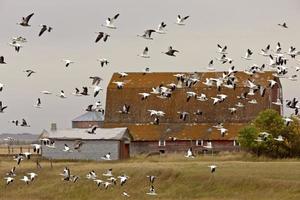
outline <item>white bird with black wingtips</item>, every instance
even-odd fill
[[[147,29],[149,30],[145,30],[143,35],[138,35],[136,36],[141,37],[145,39],[152,40],[154,39],[151,37],[152,33],[155,33],[156,31],[152,29]]]
[[[108,18],[107,19],[105,24],[103,25],[102,23],[102,26],[112,29],[114,29],[118,28],[114,25],[114,21],[118,18],[120,14],[119,13],[115,15],[111,18],[110,17]]]
[[[65,62],[65,67],[67,67],[71,64],[76,63],[73,61],[68,59],[64,59],[61,61]]]
[[[185,21],[189,18],[189,16],[181,17],[181,15],[177,15],[177,19],[176,24],[179,25],[185,25]]]
[[[38,98],[36,104],[33,106],[37,108],[42,108],[41,105],[41,100],[42,99]]]
[[[164,29],[165,29],[166,25],[164,22],[161,22],[158,26],[157,30],[156,28],[156,33],[163,34],[165,34],[166,33]]]
[[[6,177],[4,178],[6,181],[6,185],[8,185],[14,181],[14,178],[12,177]]]
[[[248,48],[244,57],[241,57],[246,60],[251,60],[251,58],[252,60],[251,55],[254,53],[249,49]]]
[[[143,58],[150,58],[150,56],[148,54],[149,50],[148,47],[145,47],[142,53],[137,56],[139,56]]]

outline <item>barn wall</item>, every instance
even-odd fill
[[[79,153],[78,151],[73,149],[73,144],[74,146],[75,141],[65,140],[55,140],[55,144],[56,148],[54,149],[46,147],[47,146],[42,146],[42,156],[47,158],[58,159],[63,159],[94,160],[101,160],[101,157],[108,153],[109,151],[111,154],[111,158],[112,160],[116,160],[120,159],[120,154],[119,145],[120,141],[102,140],[88,140],[90,141],[85,140],[84,143],[85,142],[82,146]],[[64,144],[66,144],[74,151],[72,152],[66,152],[62,151],[64,148]]]
[[[90,128],[95,125],[99,127],[103,127],[103,122],[101,121],[72,121],[72,128]]]
[[[162,150],[166,153],[186,152],[190,147],[192,147],[194,152],[201,152],[205,149],[204,147],[200,145],[196,146],[196,141],[192,140],[193,141],[166,141],[166,146],[160,146],[158,145],[158,141],[132,141],[130,144],[130,154],[133,155],[142,154],[146,154],[152,152],[158,152]],[[216,141],[212,141],[212,145],[213,145],[215,151],[234,151],[239,149],[239,147],[238,146],[234,146],[234,144],[232,140],[220,140]],[[203,141],[203,145],[207,145],[207,141]]]

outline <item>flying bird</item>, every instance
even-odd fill
[[[67,59],[64,59],[61,61],[65,62],[65,67],[68,67],[69,65],[74,63],[75,62]]]
[[[22,123],[19,125],[25,127],[30,127],[30,126],[26,121],[25,119],[22,119]]]
[[[172,48],[172,46],[169,46],[168,51],[164,52],[161,52],[169,56],[174,56],[175,57],[176,56],[175,53],[180,51],[177,50]]]
[[[156,32],[156,31],[152,29],[147,29],[149,30],[145,30],[143,35],[138,35],[136,36],[141,37],[145,39],[152,40],[154,39],[151,37],[152,33]]]
[[[88,78],[92,79],[92,85],[99,85],[99,84],[103,79],[101,77],[95,76],[93,76]]]
[[[216,170],[217,166],[215,165],[211,165],[207,167],[211,168],[210,169],[210,172],[213,174]]]
[[[46,31],[51,32],[53,28],[49,26],[42,24],[39,26],[42,27],[39,33],[39,37]]]
[[[87,131],[87,133],[92,134],[97,134],[95,132],[98,127],[95,125],[93,126],[92,126],[90,130]]]
[[[148,56],[148,51],[149,51],[148,47],[145,47],[142,53],[137,56],[139,56],[143,58],[150,58],[149,54]]]
[[[283,24],[279,24],[277,25],[283,28],[288,28],[288,27],[286,23],[286,22],[281,23]]]
[[[105,64],[107,66],[109,62],[107,59],[103,58],[101,59],[97,59],[97,61],[99,61],[102,68]]]
[[[166,26],[167,25],[163,22],[161,22],[158,26],[157,30],[156,28],[156,33],[163,34],[165,34],[166,33],[164,29]]]
[[[14,181],[14,178],[12,177],[6,177],[4,178],[6,181],[6,185],[8,185]]]
[[[26,27],[29,27],[30,25],[29,26],[29,21],[34,14],[35,13],[32,13],[26,17],[22,17],[22,21],[19,23],[16,24]]]
[[[106,33],[102,32],[95,32],[98,34],[96,38],[95,43],[99,42],[103,37],[103,41],[106,42],[108,38],[109,36],[110,38],[110,35]]]
[[[101,157],[101,159],[106,160],[111,160],[111,153],[109,151],[108,153]]]
[[[251,60],[251,58],[250,58],[253,53],[250,49],[247,49],[247,51],[244,57],[241,57],[246,60]]]
[[[0,56],[0,64],[6,64],[6,62],[4,60],[4,56]]]
[[[34,71],[29,69],[24,71],[26,74],[27,72],[27,77],[30,77],[33,73],[37,73]]]
[[[115,17],[109,18],[107,19],[105,24],[103,25],[102,23],[102,26],[104,26],[111,29],[116,29],[117,27],[113,24],[115,20],[119,17],[120,14],[119,13],[114,16]]]
[[[227,54],[226,50],[227,52],[227,46],[226,45],[222,47],[221,45],[217,44],[218,49],[218,53],[223,54]]]
[[[42,99],[38,98],[36,104],[35,103],[34,107],[39,108],[41,108],[41,100]]]
[[[177,15],[177,19],[176,24],[181,25],[185,25],[185,21],[190,17],[188,16],[182,17],[179,15]]]
[[[4,113],[3,112],[7,107],[8,106],[3,106],[2,101],[0,101],[0,113]]]

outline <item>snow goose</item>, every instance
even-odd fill
[[[185,21],[190,17],[188,16],[182,17],[179,15],[177,15],[177,19],[176,24],[179,25],[185,25]]]
[[[167,25],[163,22],[161,22],[158,26],[157,30],[156,28],[156,33],[163,34],[165,34],[166,33],[164,29],[166,26]]]
[[[32,13],[26,17],[22,17],[22,19],[20,23],[17,23],[17,24],[25,27],[29,27],[30,26],[29,21],[34,14],[35,13]]]
[[[114,21],[118,18],[120,14],[119,13],[115,15],[111,18],[110,17],[108,18],[107,19],[105,24],[103,25],[102,23],[102,26],[112,29],[114,29],[118,28],[114,25]]]

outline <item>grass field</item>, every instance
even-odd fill
[[[75,162],[61,161],[53,163],[53,168],[50,167],[49,161],[41,161],[42,169],[37,170],[34,161],[25,161],[17,169],[16,181],[6,187],[4,179],[0,183],[0,199],[3,200],[70,200],[127,199],[120,194],[125,191],[130,195],[130,199],[158,199],[163,200],[186,199],[217,199],[221,200],[230,199],[242,200],[259,199],[268,200],[281,199],[300,199],[300,160],[258,160],[240,155],[220,155],[215,157],[213,162],[211,156],[198,157],[194,159],[187,159],[178,155],[172,155],[168,156],[147,158],[139,157],[124,161],[112,162]],[[122,187],[118,185],[106,190],[98,188],[94,182],[86,179],[85,176],[89,170],[94,169],[98,175],[102,174],[107,168],[113,168],[113,174],[116,176],[122,173],[126,173],[130,177],[127,183]],[[77,183],[63,182],[59,175],[66,165],[71,169],[71,173],[81,177]],[[158,196],[147,196],[149,185],[146,175],[155,175],[159,178],[154,183]],[[0,158],[0,173],[3,178],[6,172],[16,163],[6,158]],[[28,185],[25,184],[19,180],[25,173],[32,171],[37,172],[38,176],[34,182]],[[218,166],[216,173],[212,176],[207,166],[213,163]]]

